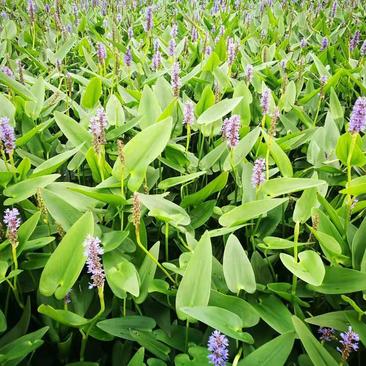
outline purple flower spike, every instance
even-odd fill
[[[334,1],[331,9],[330,16],[332,18],[334,18],[336,14],[337,8],[337,1]]]
[[[262,93],[261,99],[261,103],[262,111],[263,115],[267,115],[269,113],[270,101],[269,96],[270,98],[270,90],[267,88],[265,88]]]
[[[34,0],[28,0],[28,5],[27,7],[28,13],[30,17],[32,23],[34,23],[35,19],[36,6],[35,5],[33,1]]]
[[[172,26],[170,34],[172,38],[176,38],[178,33],[178,28],[176,23],[175,22]]]
[[[326,49],[328,47],[329,43],[328,39],[327,37],[323,37],[321,44],[321,48],[320,50],[322,51]]]
[[[14,128],[10,125],[10,121],[8,117],[4,117],[0,118],[0,139],[5,150],[9,155],[12,154],[15,148],[15,137]]]
[[[191,102],[189,102],[184,105],[184,113],[183,124],[187,125],[191,125],[193,122],[195,118],[194,113],[193,103]]]
[[[306,39],[304,38],[302,38],[300,42],[300,47],[303,49],[308,46],[306,45],[308,44]]]
[[[265,174],[264,176],[265,166],[265,159],[261,158],[260,158],[255,161],[252,173],[251,182],[252,182],[252,186],[255,188],[259,187],[265,180]]]
[[[227,48],[228,60],[228,64],[231,65],[232,65],[235,59],[236,54],[237,50],[237,47],[233,39],[233,38],[230,37],[228,40]]]
[[[127,67],[130,67],[132,62],[132,55],[130,47],[128,47],[124,56],[124,62]]]
[[[320,333],[320,340],[329,342],[330,341],[334,339],[334,336],[335,330],[331,328],[321,327],[318,330],[319,335]]]
[[[104,253],[103,249],[101,246],[101,242],[99,238],[88,235],[84,243],[85,251],[85,255],[87,258],[86,265],[87,263],[87,270],[90,275],[91,273],[91,279],[93,281],[89,284],[89,288],[95,287],[99,288],[103,287],[105,279],[105,275],[100,256]]]
[[[104,64],[106,57],[106,49],[103,43],[98,43],[97,52],[98,59],[100,64]]]
[[[348,359],[351,352],[356,351],[358,350],[359,346],[358,344],[359,340],[359,335],[353,331],[351,325],[348,329],[348,331],[344,333],[340,333],[341,340],[339,341],[341,346],[337,347],[337,349],[342,355],[342,360],[346,360]]]
[[[222,132],[223,137],[226,139],[229,147],[232,148],[238,145],[239,141],[240,118],[240,116],[238,115],[234,115],[229,118],[225,119],[223,123]]]
[[[323,87],[327,82],[328,81],[328,77],[326,75],[322,75],[324,76],[321,76],[320,81],[321,86]]]
[[[245,69],[245,77],[249,84],[250,83],[251,83],[253,79],[254,69],[252,65],[250,64],[248,64]]]
[[[351,39],[349,44],[349,48],[351,52],[356,48],[360,40],[360,36],[361,36],[359,31],[357,30],[354,35]]]
[[[216,329],[209,338],[208,345],[208,350],[210,353],[208,356],[209,362],[215,366],[225,366],[229,356],[228,351],[229,342],[226,336],[222,334]]]
[[[355,103],[350,117],[349,130],[350,133],[358,133],[364,130],[366,126],[366,97],[359,97],[356,101]]]
[[[360,52],[361,56],[366,56],[366,40],[365,40],[362,45],[360,49]]]
[[[153,10],[151,6],[148,6],[146,10],[146,19],[145,30],[146,32],[150,31],[153,27]]]
[[[12,77],[14,76],[14,74],[12,70],[7,66],[3,66],[1,69],[1,71],[7,75],[7,76]]]
[[[169,56],[173,57],[175,53],[176,43],[174,38],[171,38],[169,42],[169,45],[168,50]]]
[[[154,43],[154,54],[152,60],[152,67],[155,71],[159,69],[161,65],[162,60],[161,59],[161,54],[159,48],[159,43],[160,42],[156,41]]]
[[[349,126],[348,131],[352,133],[358,133],[362,131],[366,128],[366,97],[358,97],[352,111],[349,123]]]
[[[7,236],[10,242],[13,246],[16,246],[18,242],[17,239],[17,235],[18,229],[21,223],[21,219],[19,217],[20,215],[18,209],[14,208],[12,209],[6,209],[4,215],[3,222],[6,224],[7,228]]]
[[[178,98],[179,94],[181,83],[179,73],[180,75],[180,65],[178,61],[176,61],[173,65],[171,77],[171,82],[174,96]]]
[[[105,134],[105,129],[107,128],[108,124],[107,117],[103,108],[100,108],[96,110],[96,115],[90,119],[90,130],[88,130],[92,133],[93,137],[93,143],[94,149],[98,154],[102,145],[105,145],[106,141]]]

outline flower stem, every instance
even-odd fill
[[[298,263],[298,240],[300,229],[300,222],[298,221],[296,221],[294,231],[294,262],[295,264]],[[297,277],[294,273],[293,278],[292,295],[295,296],[296,294],[297,281]]]

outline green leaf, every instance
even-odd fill
[[[128,182],[128,188],[133,192],[137,191],[144,179],[148,165],[156,159],[162,152],[169,141],[172,127],[172,119],[170,118],[152,125],[140,132],[127,143],[124,150],[125,154],[126,168],[126,174],[130,173],[130,178]],[[120,159],[117,159],[113,169],[113,174],[117,179],[121,180],[122,169]]]
[[[200,190],[192,194],[185,196],[184,197],[181,204],[182,207],[187,207],[191,205],[196,205],[206,200],[210,196],[214,193],[221,191],[226,185],[228,177],[228,172],[222,172],[222,173],[205,186]]]
[[[185,183],[190,182],[205,174],[206,172],[204,171],[200,171],[202,172],[198,172],[184,175],[181,176],[168,178],[162,181],[158,184],[158,188],[165,190],[171,187],[175,186],[179,184],[180,185]]]
[[[33,178],[29,178],[25,180],[15,184],[5,189],[3,192],[5,196],[12,197],[5,200],[4,205],[11,205],[18,202],[22,201],[31,196],[35,195],[39,188],[43,188],[50,184],[61,176],[58,174],[53,174],[51,175],[47,175]]]
[[[220,225],[225,226],[233,226],[238,225],[245,222],[258,217],[279,206],[284,203],[289,199],[286,198],[276,199],[266,199],[248,202],[245,203],[237,207],[222,215],[219,219]]]
[[[89,109],[93,109],[97,104],[102,94],[102,83],[100,78],[98,77],[94,77],[89,80],[89,81],[83,94],[82,93],[81,101],[81,105],[85,108]]]
[[[259,323],[259,316],[257,312],[252,305],[241,298],[234,296],[226,295],[214,290],[211,290],[209,305],[212,306],[220,307],[235,313],[241,318],[243,327],[252,327]]]
[[[4,314],[1,309],[0,312],[0,333],[4,332],[7,328],[7,324],[6,319]]]
[[[238,363],[238,366],[259,366],[257,365],[266,366],[283,366],[291,352],[294,343],[295,337],[293,332],[281,335],[266,343],[248,355],[244,357],[244,359]]]
[[[353,238],[352,245],[352,264],[354,269],[360,269],[361,263],[363,262],[363,258],[365,258],[365,249],[366,227],[366,217],[365,217],[356,232]]]
[[[54,115],[57,124],[60,129],[67,138],[71,144],[75,147],[82,145],[81,151],[85,155],[92,144],[92,138],[91,134],[87,131],[78,123],[72,118],[61,113],[56,111]]]
[[[115,296],[116,296],[122,299],[126,298],[128,292],[134,296],[138,297],[140,292],[139,285],[139,279],[138,274],[134,265],[122,256],[118,251],[115,250],[104,254],[103,259],[103,263],[106,275],[106,278],[109,285]]]
[[[36,99],[35,97],[29,89],[25,86],[18,82],[13,78],[8,76],[2,71],[0,71],[0,82],[5,84],[17,94],[27,100],[31,100],[35,101]]]
[[[362,142],[361,138],[359,134],[353,135],[347,132],[339,137],[337,142],[336,149],[336,155],[339,160],[345,165],[347,164],[348,157],[350,153],[352,142],[352,138],[356,139],[352,154],[351,161],[351,165],[356,166],[362,166],[366,164],[366,158],[363,152],[362,147]]]
[[[265,139],[267,145],[270,151],[270,153],[281,173],[284,177],[292,177],[293,175],[293,171],[291,162],[286,154],[277,143],[274,139],[268,136],[268,134],[263,131],[263,135]]]
[[[148,294],[148,290],[154,278],[157,266],[155,262],[148,256],[146,255],[144,260],[138,272],[141,284],[140,289],[140,295],[135,300],[136,304],[140,304],[144,302]],[[160,245],[157,241],[150,249],[149,251],[154,258],[159,258],[159,253]]]
[[[188,316],[204,323],[211,327],[220,331],[230,337],[235,339],[240,340],[246,343],[253,343],[253,338],[247,333],[242,332],[243,325],[240,317],[234,313],[225,309],[213,306],[196,306],[194,307],[185,307],[181,308],[181,311]]]
[[[232,155],[229,153],[224,163],[223,168],[225,170],[230,170],[237,166],[238,164],[242,163],[246,156],[250,152],[257,141],[258,137],[260,133],[260,129],[261,128],[257,127],[250,132],[241,139],[238,144],[233,150]]]
[[[200,347],[196,346],[192,347],[190,347],[188,351],[189,355],[187,354],[180,354],[176,356],[174,362],[175,362],[175,366],[209,366],[208,353],[208,352],[207,348]]]
[[[138,350],[135,354],[131,359],[127,365],[128,366],[145,366],[145,363],[143,362],[144,358],[145,351],[143,347],[142,347],[138,349]]]
[[[54,172],[55,171],[64,163],[81,149],[83,145],[81,145],[73,149],[57,155],[47,160],[34,169],[32,176],[32,177],[49,174]]]
[[[60,323],[68,326],[73,327],[79,328],[88,323],[88,319],[85,318],[77,314],[67,310],[54,309],[53,307],[49,305],[41,304],[38,308],[38,312],[51,318]]]
[[[249,293],[254,293],[256,290],[256,285],[255,276],[250,262],[240,242],[234,234],[231,234],[228,239],[225,248],[223,259],[223,270],[226,283],[230,291],[238,294],[241,289]]]
[[[302,252],[298,255],[299,262],[294,262],[294,257],[287,254],[281,253],[280,258],[284,266],[292,273],[299,278],[308,283],[312,285],[317,286],[321,285],[325,275],[325,268],[320,256],[315,252],[311,250],[307,250]]]
[[[39,285],[40,293],[46,296],[50,296],[54,294],[57,299],[63,299],[74,284],[79,276],[85,263],[86,259],[84,252],[84,242],[88,234],[93,235],[94,229],[94,222],[92,212],[86,212],[68,231],[51,256],[42,272]]]
[[[195,111],[196,115],[199,116],[205,111],[209,108],[215,104],[215,96],[212,90],[210,85],[207,85],[203,91],[199,100],[196,106]]]
[[[138,110],[138,114],[141,118],[139,124],[142,130],[146,129],[148,127],[153,125],[161,114],[162,112],[157,98],[149,86],[145,84],[142,94]]]
[[[175,226],[180,225],[184,226],[189,225],[191,221],[190,217],[183,208],[174,203],[169,200],[165,199],[166,194],[156,195],[147,195],[140,193],[138,195],[141,202],[145,206],[149,209],[149,215],[157,218],[163,221],[171,224]]]
[[[294,329],[291,319],[291,313],[287,308],[277,297],[273,295],[265,296],[259,298],[259,302],[251,304],[257,311],[262,319],[275,330],[280,334],[284,334],[293,331]]]
[[[119,126],[125,123],[125,116],[124,111],[121,104],[119,100],[115,95],[111,95],[111,96],[108,101],[106,107],[106,112],[108,123],[113,126],[114,125],[118,127]]]
[[[339,267],[326,267],[325,277],[321,286],[316,286],[308,285],[310,289],[320,293],[327,294],[340,294],[349,293],[366,290],[366,273],[351,269],[347,268]]]
[[[206,110],[201,114],[197,120],[198,125],[199,124],[208,124],[216,121],[223,117],[229,113],[239,104],[242,99],[242,97],[237,97],[239,98],[225,99],[212,106]]]
[[[277,196],[296,192],[311,188],[319,187],[326,184],[326,182],[322,180],[306,178],[284,178],[276,178],[265,181],[261,186],[261,190],[265,193],[272,196]]]
[[[184,320],[189,319],[185,313],[181,311],[182,307],[206,306],[208,303],[210,295],[211,283],[212,259],[212,254],[211,241],[208,233],[206,232],[196,246],[188,264],[178,288],[176,298],[176,310],[179,319]]]
[[[281,98],[280,103],[280,105],[285,112],[290,112],[294,105],[295,104],[297,91],[296,90],[296,86],[293,80],[291,80],[288,84],[286,88],[285,92]]]
[[[334,359],[327,351],[319,341],[315,338],[311,332],[299,318],[293,315],[292,321],[296,331],[305,349],[307,354],[316,366],[337,366],[338,364]]]
[[[38,348],[44,343],[41,339],[47,331],[48,331],[49,327],[44,327],[36,331],[25,335],[11,342],[0,348],[0,364],[7,365],[9,361],[13,361],[21,359]],[[17,362],[13,364],[17,364]]]

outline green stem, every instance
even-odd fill
[[[240,348],[238,353],[236,355],[233,361],[233,362],[232,366],[237,366],[242,353],[242,348]]]
[[[185,339],[185,352],[189,351],[188,350],[188,346],[189,334],[189,321],[187,318],[186,322],[186,326]]]
[[[357,139],[358,133],[353,133],[352,136],[351,143],[347,159],[347,186],[348,188],[352,179],[352,157],[355,147]],[[351,213],[352,199],[350,194],[347,194],[346,210],[345,231],[345,236],[347,236],[347,230],[350,219]]]
[[[297,221],[295,224],[294,233],[294,262],[295,264],[298,263],[298,240],[300,229],[300,222]],[[295,296],[296,294],[297,281],[297,277],[294,273],[293,278],[292,295]]]
[[[169,225],[166,221],[165,226],[165,254],[166,260],[168,263],[169,259]]]
[[[159,262],[145,247],[141,242],[140,237],[138,230],[136,230],[136,238],[138,246],[142,249],[145,254],[158,266],[169,279],[174,285],[175,283],[175,281],[167,271]]]
[[[191,128],[190,124],[187,124],[187,133],[186,148],[186,154],[188,151],[190,142],[191,134]]]
[[[88,339],[91,330],[94,326],[99,317],[102,315],[105,309],[104,293],[104,289],[103,286],[99,287],[98,288],[98,293],[100,304],[100,309],[98,313],[91,319],[87,327],[87,329],[85,333],[81,328],[80,331],[82,335],[82,339],[80,351],[80,362],[84,361],[84,356]]]

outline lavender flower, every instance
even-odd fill
[[[13,77],[14,75],[12,71],[9,67],[5,66],[4,65],[1,69],[1,71],[7,75],[9,77]]]
[[[322,77],[321,75],[320,82],[322,88],[327,82],[328,80],[328,77],[325,75],[323,75]]]
[[[184,105],[184,111],[183,124],[187,125],[191,125],[193,122],[195,118],[194,114],[193,103],[191,102],[189,102]]]
[[[251,83],[253,79],[254,69],[252,65],[251,64],[247,64],[245,70],[245,77],[248,83]]]
[[[86,265],[87,263],[87,270],[91,275],[91,279],[93,281],[89,284],[89,288],[97,287],[98,288],[102,288],[104,284],[105,279],[105,275],[100,256],[104,253],[103,249],[100,244],[101,244],[100,238],[88,235],[84,243],[85,251],[85,255],[87,258]]]
[[[360,32],[357,30],[354,35],[351,39],[349,44],[349,48],[351,52],[356,48],[360,40]]]
[[[152,59],[152,67],[155,71],[159,69],[161,65],[161,54],[159,50],[159,46],[156,47],[155,52]]]
[[[208,350],[210,353],[208,356],[209,362],[215,366],[225,366],[229,356],[228,351],[229,342],[226,336],[220,333],[219,331],[215,330],[209,338],[208,345]]]
[[[106,57],[106,49],[103,43],[98,43],[97,51],[97,55],[98,57],[99,63],[103,65],[105,61]]]
[[[116,21],[119,23],[121,23],[123,18],[122,14],[120,13],[118,13],[116,17]]]
[[[237,47],[233,39],[234,38],[230,38],[232,37],[228,38],[227,50],[228,58],[228,62],[230,66],[233,64],[236,55],[237,49]]]
[[[170,34],[172,38],[176,38],[178,33],[178,28],[176,23],[175,22],[172,26]]]
[[[175,61],[173,65],[171,77],[171,82],[174,96],[178,98],[179,94],[181,83],[179,73],[180,75],[180,66],[179,61]]]
[[[105,145],[106,141],[105,134],[105,130],[107,127],[108,123],[107,118],[105,112],[103,108],[99,108],[96,112],[96,115],[90,119],[90,127],[89,131],[92,133],[93,137],[93,143],[94,149],[96,153],[99,153],[102,145]]]
[[[4,147],[6,152],[10,155],[12,154],[15,148],[15,136],[14,129],[10,124],[9,118],[7,117],[4,117],[0,118],[0,138],[2,147]]]
[[[353,331],[351,325],[348,329],[348,331],[344,333],[340,333],[341,340],[339,341],[341,345],[336,349],[342,354],[342,358],[343,360],[347,360],[348,359],[351,352],[356,351],[358,350],[359,346],[358,344],[359,340],[359,335]]]
[[[306,39],[304,38],[302,38],[300,42],[300,48],[305,49],[303,48],[307,47],[307,43],[308,44]]]
[[[173,57],[175,53],[176,43],[174,38],[171,38],[169,42],[169,45],[168,50],[169,56]]]
[[[331,328],[321,327],[318,330],[319,335],[320,333],[320,337],[319,337],[321,341],[326,341],[328,342],[334,339],[335,338],[334,336],[335,330]]]
[[[228,146],[231,148],[236,147],[239,142],[240,117],[239,115],[232,115],[231,117],[224,120],[222,130],[222,134],[225,139],[227,139]]]
[[[328,39],[327,37],[323,37],[322,40],[321,44],[321,48],[320,50],[322,51],[326,49],[328,47],[329,43]]]
[[[51,12],[50,11],[51,9],[49,4],[47,2],[44,7],[44,9],[47,14]]]
[[[361,56],[366,56],[366,40],[365,40],[362,45],[360,49],[360,52]]]
[[[261,99],[261,103],[262,111],[263,115],[267,115],[269,113],[270,101],[269,96],[270,98],[270,90],[267,88],[265,88],[262,93]]]
[[[35,19],[35,16],[36,8],[34,3],[33,0],[28,0],[28,5],[27,7],[28,13],[30,17],[32,23],[34,23]]]
[[[198,33],[197,28],[193,26],[191,32],[191,38],[192,42],[196,42],[198,38]]]
[[[13,246],[17,246],[18,242],[17,239],[17,235],[18,229],[21,223],[21,219],[19,217],[19,213],[18,209],[14,208],[12,209],[6,209],[4,214],[3,221],[6,224],[7,228],[7,237]]]
[[[151,6],[148,6],[146,10],[146,19],[145,30],[146,32],[150,31],[153,27],[153,10]]]
[[[127,67],[130,67],[132,62],[132,55],[130,47],[128,47],[124,56],[124,62]]]
[[[331,9],[330,16],[332,18],[334,18],[336,14],[337,6],[337,4],[338,6],[337,1],[334,1]]]
[[[366,97],[359,97],[356,101],[355,103],[350,117],[349,130],[350,133],[358,133],[364,130],[366,126]]]
[[[251,182],[254,188],[256,188],[260,186],[265,180],[265,174],[264,176],[265,166],[265,159],[261,158],[260,158],[255,161],[252,173]]]
[[[133,29],[131,26],[128,28],[127,34],[128,32],[128,38],[131,40],[132,39],[134,34]]]
[[[210,45],[206,45],[205,50],[205,54],[206,56],[210,56],[212,52],[212,47]]]

